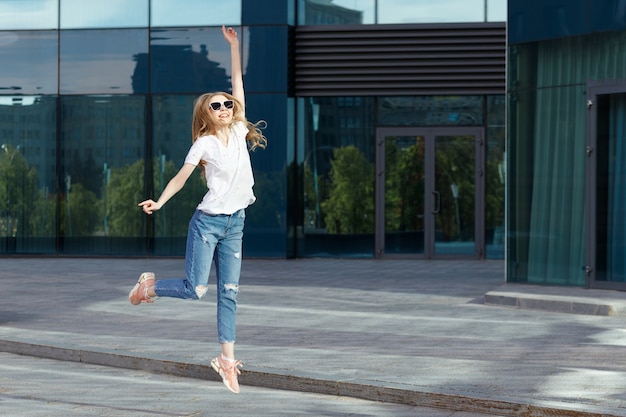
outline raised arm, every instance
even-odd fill
[[[241,62],[239,38],[236,31],[230,26],[227,30],[225,26],[222,26],[222,31],[225,39],[230,46],[231,56],[231,77],[232,93],[235,98],[240,101],[243,106],[245,112],[245,97],[243,83],[243,79]]]

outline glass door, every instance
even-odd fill
[[[472,257],[477,255],[476,250],[477,233],[476,222],[476,186],[477,178],[476,161],[477,157],[475,148],[479,141],[471,134],[459,134],[455,135],[441,134],[433,135],[434,157],[434,187],[432,193],[435,199],[432,219],[434,223],[434,255],[462,255]]]
[[[587,160],[586,205],[587,246],[586,263],[583,267],[587,274],[587,283],[589,287],[622,290],[626,289],[626,215],[626,81],[621,83],[595,84],[589,85],[588,104]]]
[[[482,258],[484,251],[484,212],[481,208],[484,197],[482,128],[447,128],[433,129],[411,128],[380,128],[377,133],[376,224],[376,257],[471,258]]]
[[[426,201],[427,182],[426,177],[426,136],[420,132],[400,131],[387,129],[380,131],[377,138],[376,197],[376,257],[395,255],[403,255],[426,256],[425,242],[426,238],[427,204],[432,208],[432,204]]]

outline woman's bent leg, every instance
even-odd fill
[[[158,297],[171,297],[187,299],[197,299],[201,298],[206,294],[208,287],[208,281],[215,248],[217,240],[217,232],[222,228],[216,227],[215,220],[220,218],[213,217],[199,211],[196,211],[190,221],[187,239],[185,260],[186,266],[186,274],[185,279],[175,279],[157,280],[154,289]]]
[[[159,297],[168,297],[186,299],[198,299],[198,297],[187,279],[165,279],[155,281],[154,290],[155,294]]]

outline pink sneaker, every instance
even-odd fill
[[[211,361],[211,367],[223,378],[223,382],[228,389],[234,393],[238,394],[240,392],[238,380],[238,376],[242,372],[237,368],[244,365],[241,362],[236,360],[229,360],[223,354]]]
[[[148,291],[150,287],[154,286],[155,282],[155,274],[152,272],[143,272],[137,282],[129,294],[129,300],[131,304],[136,305],[143,303],[153,303],[155,299],[148,296]]]

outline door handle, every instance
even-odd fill
[[[432,192],[435,197],[435,209],[431,212],[434,214],[439,214],[441,209],[441,196],[439,192],[438,191],[434,191]]]

